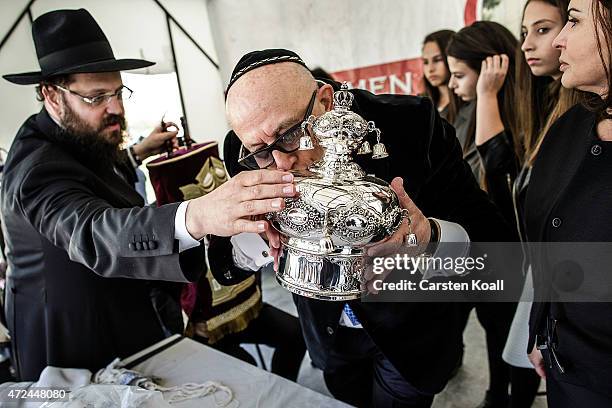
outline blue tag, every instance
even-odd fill
[[[355,326],[360,325],[360,323],[358,319],[348,304],[345,304],[343,310],[346,315],[349,319],[352,325]]]

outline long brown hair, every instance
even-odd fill
[[[522,145],[515,115],[515,66],[516,50],[518,46],[518,41],[510,31],[500,24],[490,21],[478,21],[468,26],[463,28],[453,36],[447,48],[447,55],[460,60],[473,70],[480,74],[481,65],[483,60],[490,56],[502,54],[506,54],[509,59],[509,68],[503,85],[497,96],[498,103],[500,108],[500,115],[505,128],[512,136],[514,147],[518,157],[522,157]],[[475,113],[471,120],[466,145],[471,145],[475,137]]]
[[[612,119],[612,76],[611,72],[612,62],[612,0],[593,0],[592,6],[592,10],[594,18],[595,32],[599,55],[604,67],[608,84],[607,89],[607,94],[602,99],[599,95],[589,94],[584,103],[587,108],[597,113],[599,119]],[[602,43],[599,37],[600,31],[603,35],[605,44]],[[607,62],[604,54],[604,47],[606,47],[608,55]]]
[[[555,80],[547,76],[537,76],[533,75],[519,46],[516,55],[516,79],[517,83],[516,100],[516,114],[518,130],[522,136],[524,153],[524,157],[519,157],[521,162],[525,162],[532,165],[545,135],[552,124],[570,108],[581,100],[580,92],[563,88],[560,83],[560,79]],[[524,6],[521,21],[523,21],[526,8],[532,1],[541,1],[557,8],[560,14],[563,25],[568,17],[567,11],[569,0],[528,0]],[[525,39],[521,36],[520,43],[522,44]]]
[[[423,41],[423,45],[429,42],[433,42],[436,43],[441,53],[447,72],[451,73],[447,62],[446,49],[450,40],[455,33],[453,30],[441,30],[428,34]],[[449,89],[449,104],[447,110],[447,121],[453,124],[456,118],[458,110],[461,105],[461,100],[456,94]],[[425,85],[426,95],[433,100],[435,106],[437,107],[440,100],[440,91],[429,82],[424,74],[423,76]],[[449,77],[445,80],[447,85],[450,78],[450,73]]]

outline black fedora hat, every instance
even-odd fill
[[[77,73],[89,73],[110,72],[143,68],[155,64],[149,61],[136,59],[116,59],[107,38],[90,13],[84,9],[77,10],[57,10],[46,13],[38,17],[32,24],[32,34],[41,71],[16,74],[3,75],[4,79],[16,84],[25,85],[36,84],[47,78],[57,75]]]

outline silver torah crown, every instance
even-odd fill
[[[307,172],[294,172],[295,182],[300,197],[286,199],[286,206],[281,212],[268,214],[268,218],[280,233],[284,247],[285,263],[277,274],[277,279],[282,286],[297,294],[323,300],[349,300],[362,296],[365,270],[365,245],[377,242],[394,233],[402,223],[402,213],[398,198],[387,182],[367,174],[353,159],[353,154],[367,152],[372,149],[364,138],[373,131],[377,138],[373,153],[380,158],[386,157],[387,152],[380,140],[380,131],[372,121],[367,121],[351,110],[354,97],[345,82],[339,91],[334,92],[334,108],[319,117],[311,116],[301,125],[305,136],[309,127],[317,144],[324,149],[324,157],[310,166]]]

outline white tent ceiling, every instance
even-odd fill
[[[191,132],[197,140],[222,140],[227,130],[224,114],[223,90],[233,66],[242,53],[255,49],[282,47],[294,49],[310,64],[323,66],[331,72],[419,56],[422,38],[429,32],[443,28],[459,29],[463,24],[463,10],[469,0],[290,0],[35,0],[30,9],[33,18],[53,9],[86,7],[92,13],[107,35],[117,57],[139,57],[158,62],[149,72],[171,72],[174,67],[165,15],[157,1],[176,19],[171,25],[179,76]],[[26,118],[41,107],[34,97],[33,87],[16,86],[0,79],[2,106],[0,110],[0,147],[8,148],[17,130]],[[30,20],[26,13],[0,51],[0,74],[38,70],[30,30]],[[0,0],[0,39],[4,38],[17,18],[32,0]],[[501,5],[488,14],[517,32],[523,1],[503,0]],[[214,65],[179,27],[177,22],[220,68]]]

